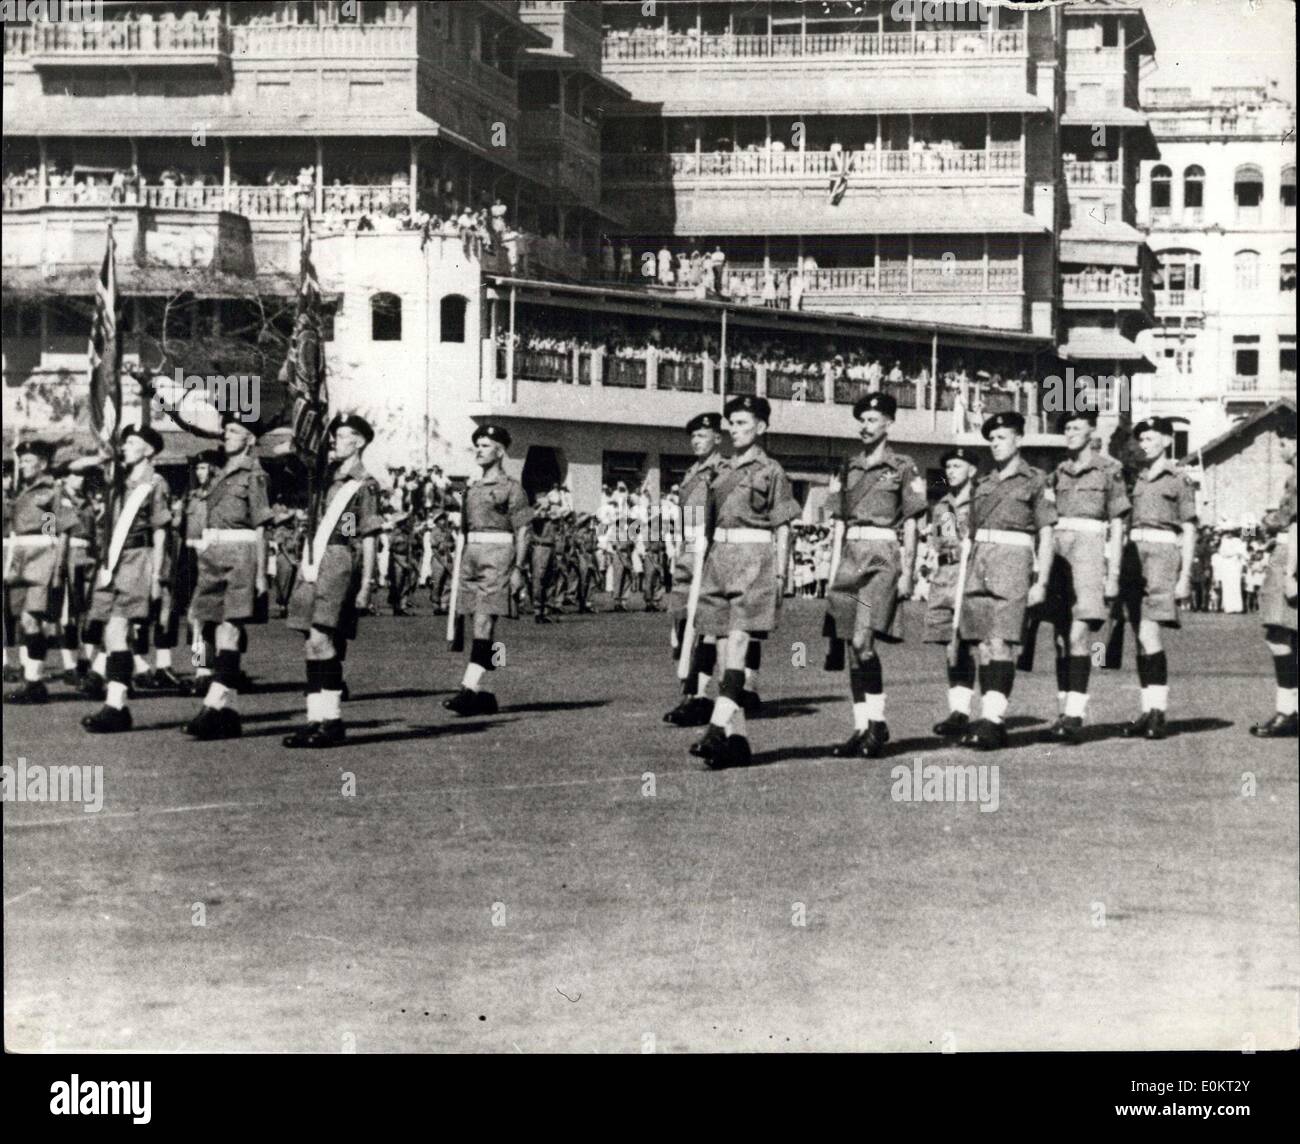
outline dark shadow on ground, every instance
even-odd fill
[[[499,710],[504,714],[546,713],[551,712],[577,710],[608,706],[609,700],[592,700],[590,701],[560,701],[502,705]]]
[[[1236,725],[1232,721],[1209,717],[1167,720],[1166,725],[1170,738],[1185,734],[1194,734],[1226,729]],[[1129,723],[1103,723],[1084,727],[1084,742],[1089,743],[1111,738],[1123,739],[1123,730]],[[1133,742],[1146,741],[1134,737]]]

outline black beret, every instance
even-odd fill
[[[476,444],[480,438],[485,437],[499,444],[508,449],[511,443],[511,436],[505,428],[497,425],[490,424],[477,427],[472,436],[472,443]]]
[[[994,414],[986,419],[982,427],[982,434],[985,439],[989,439],[993,431],[999,428],[1010,428],[1018,434],[1023,434],[1025,426],[1025,419],[1020,413],[1013,411],[1006,411]]]
[[[340,428],[349,428],[363,437],[367,444],[372,442],[375,434],[372,427],[368,421],[356,414],[337,414],[330,423],[328,431],[331,436]]]
[[[1148,431],[1153,431],[1166,436],[1172,436],[1174,432],[1172,421],[1165,417],[1152,416],[1135,423],[1132,429],[1132,435],[1135,440]]]
[[[737,412],[747,412],[766,422],[770,421],[771,408],[769,402],[764,398],[751,395],[737,395],[728,400],[724,406],[723,415],[729,419]]]
[[[15,451],[19,456],[27,454],[39,457],[48,463],[52,461],[55,451],[54,446],[47,442],[38,440],[29,440],[18,444]]]
[[[708,412],[697,415],[686,424],[686,430],[692,433],[701,429],[708,429],[721,432],[722,424],[722,415],[715,412]]]
[[[268,427],[257,420],[247,420],[235,412],[222,412],[220,422],[223,428],[227,425],[232,423],[240,426],[256,438],[266,432]]]
[[[212,449],[208,449],[200,452],[192,457],[192,463],[196,466],[200,464],[207,464],[213,467],[222,467],[224,463],[224,455],[220,450]]]
[[[162,453],[164,446],[163,439],[159,433],[150,426],[131,426],[122,431],[121,437],[123,442],[128,438],[133,436],[137,437],[149,445],[155,454]]]
[[[944,452],[939,459],[941,467],[946,465],[948,461],[956,459],[964,461],[974,466],[978,466],[978,459],[973,448],[966,446],[956,446]]]
[[[1075,410],[1065,410],[1056,417],[1056,432],[1062,433],[1069,422],[1076,420],[1086,420],[1091,426],[1096,427],[1098,420],[1098,414],[1096,410],[1079,409]]]
[[[860,418],[865,411],[877,411],[892,419],[896,416],[897,408],[897,401],[893,396],[883,393],[872,393],[858,399],[853,406],[853,415],[855,420]]]

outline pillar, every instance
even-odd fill
[[[408,209],[413,215],[416,210],[418,203],[418,183],[420,167],[419,160],[420,144],[418,138],[412,137],[408,140],[408,176],[409,182]]]
[[[315,149],[315,175],[314,198],[314,212],[318,215],[323,213],[324,170],[323,165],[324,156],[323,139],[318,136],[314,139]]]

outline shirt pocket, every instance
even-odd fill
[[[1071,506],[1072,512],[1066,515],[1080,514],[1087,517],[1098,519],[1104,519],[1106,515],[1106,506],[1107,494],[1106,479],[1103,474],[1090,474],[1086,478],[1076,483],[1071,491]]]
[[[748,500],[750,512],[764,517],[769,511],[773,488],[772,477],[768,474],[763,474],[753,478],[748,486]]]

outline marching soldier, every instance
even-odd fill
[[[926,613],[924,642],[945,645],[949,715],[934,726],[934,732],[944,738],[960,738],[970,728],[970,714],[976,679],[976,666],[971,644],[954,638],[954,614],[962,544],[969,539],[973,484],[979,470],[974,448],[958,446],[945,452],[941,458],[947,490],[931,510],[930,544],[935,558]]]
[[[618,501],[616,515],[612,523],[612,534],[610,538],[610,549],[612,572],[612,612],[623,612],[627,610],[625,603],[628,591],[634,587],[635,575],[635,543],[630,526],[631,514],[626,498]]]
[[[876,648],[877,642],[900,642],[897,620],[898,603],[911,595],[916,551],[916,518],[926,510],[925,483],[912,460],[890,449],[887,437],[897,411],[896,400],[888,394],[874,393],[859,399],[852,408],[864,449],[848,463],[834,515],[841,557],[826,602],[832,637],[850,641],[849,679],[854,731],[846,742],[833,749],[835,757],[880,757],[890,736],[884,716],[885,697],[882,668]],[[898,528],[903,532],[903,554],[900,566]]]
[[[588,601],[599,580],[599,566],[597,553],[596,519],[587,514],[581,514],[574,525],[573,553],[576,583],[575,594],[579,614],[586,614],[594,612]]]
[[[1006,746],[1007,736],[1004,720],[1015,676],[1015,647],[1021,642],[1026,609],[1043,603],[1053,560],[1053,527],[1057,516],[1046,474],[1026,463],[1019,455],[1025,420],[1018,412],[1002,412],[987,418],[981,430],[989,445],[994,467],[976,486],[971,509],[972,541],[960,603],[959,640],[980,645],[981,719],[974,723],[960,741],[965,746],[988,751]]]
[[[702,413],[691,419],[686,426],[695,460],[685,474],[679,489],[679,520],[673,525],[679,544],[673,568],[672,583],[668,604],[672,627],[671,643],[675,658],[679,655],[686,624],[687,606],[694,572],[696,547],[704,542],[710,486],[727,463],[721,452],[722,434],[722,416],[716,413]],[[710,633],[697,636],[688,673],[682,685],[683,697],[678,706],[664,716],[664,721],[679,726],[702,726],[709,721],[714,706],[706,691],[715,669],[717,657],[717,637]]]
[[[160,596],[152,601],[150,616],[154,654],[154,665],[140,681],[148,691],[182,691],[182,681],[173,672],[173,653],[177,645],[187,605],[179,584],[183,554],[187,552],[181,532],[176,526],[183,516],[183,500],[179,498],[169,502],[173,526],[167,529],[162,566]]]
[[[416,539],[413,529],[414,521],[409,512],[397,513],[393,518],[389,535],[388,582],[388,601],[394,617],[407,615],[407,607],[412,587],[418,574],[418,566],[415,555]]]
[[[467,488],[464,495],[462,527],[464,538],[457,598],[457,615],[471,618],[472,644],[460,691],[442,705],[460,716],[495,714],[499,708],[494,694],[483,689],[484,674],[493,670],[492,649],[497,617],[509,613],[511,595],[524,588],[523,568],[528,562],[532,512],[521,484],[506,474],[502,463],[511,442],[509,431],[498,425],[478,426],[472,437],[476,461],[482,469],[482,477]]]
[[[148,623],[154,603],[162,597],[167,530],[172,520],[169,492],[165,480],[153,468],[153,458],[163,450],[163,440],[156,430],[146,426],[124,430],[121,446],[125,477],[100,566],[91,607],[91,618],[104,624],[104,646],[107,653],[105,706],[82,719],[83,728],[93,734],[121,733],[132,729],[132,718],[127,702],[133,671],[131,644],[132,627]]]
[[[235,705],[240,679],[240,659],[248,625],[261,621],[259,604],[267,592],[267,551],[265,527],[273,517],[267,498],[267,477],[259,461],[252,455],[256,439],[255,426],[226,414],[223,429],[225,462],[206,492],[206,515],[192,615],[203,626],[204,662],[213,668],[200,712],[181,729],[200,741],[240,737],[243,728]]]
[[[1298,732],[1297,699],[1297,512],[1296,423],[1292,414],[1279,432],[1279,451],[1290,468],[1280,506],[1265,518],[1264,526],[1275,535],[1275,545],[1260,598],[1260,611],[1266,641],[1274,663],[1277,692],[1275,715],[1251,727],[1251,734],[1257,737],[1296,737]]]
[[[745,395],[731,398],[724,408],[734,453],[710,486],[708,515],[714,526],[704,566],[699,599],[703,632],[726,639],[723,677],[707,731],[690,751],[713,769],[747,765],[751,758],[742,705],[747,657],[751,641],[765,639],[777,626],[788,556],[789,523],[801,514],[783,467],[764,452],[763,442],[770,418],[770,406],[765,398]]]
[[[333,445],[328,485],[321,501],[321,515],[309,546],[305,544],[290,603],[288,627],[305,635],[307,721],[304,727],[283,739],[285,748],[331,748],[344,742],[342,649],[357,636],[358,616],[367,609],[374,579],[377,537],[383,529],[380,486],[364,467],[363,453],[375,436],[371,425],[360,416],[339,414],[328,427]]]
[[[1055,631],[1058,720],[1041,734],[1044,741],[1072,745],[1080,743],[1087,702],[1091,668],[1091,642],[1111,611],[1111,602],[1118,596],[1124,518],[1130,507],[1120,462],[1093,450],[1092,443],[1098,413],[1085,410],[1062,413],[1058,429],[1065,437],[1067,458],[1059,463],[1048,481],[1054,493],[1058,517],[1053,534],[1055,555],[1044,609]]]
[[[89,473],[99,468],[100,463],[97,457],[78,456],[60,465],[59,482],[68,505],[78,518],[78,524],[70,529],[65,582],[60,615],[63,682],[70,687],[80,688],[89,672],[91,657],[84,654],[83,636],[93,590],[93,574],[96,563],[95,535],[96,527],[94,508],[85,486]]]
[[[660,600],[664,593],[668,577],[667,558],[667,542],[664,534],[663,507],[662,503],[648,507],[648,519],[643,528],[644,603],[644,611],[649,612],[661,612]]]
[[[1143,461],[1131,493],[1131,528],[1121,570],[1121,591],[1125,609],[1138,637],[1138,672],[1141,689],[1142,715],[1124,728],[1124,736],[1163,739],[1167,736],[1168,665],[1162,642],[1162,628],[1180,628],[1179,603],[1189,600],[1196,539],[1195,488],[1184,472],[1166,457],[1174,435],[1171,421],[1157,417],[1137,422],[1132,432]]]
[[[205,644],[204,624],[196,619],[193,613],[193,605],[199,576],[199,565],[207,519],[207,495],[213,479],[225,462],[221,450],[209,449],[196,454],[193,463],[193,475],[183,503],[183,523],[178,532],[178,558],[175,608],[185,617],[191,649],[198,652],[195,676],[180,681],[182,694],[204,695],[211,681],[214,650]]]
[[[441,510],[434,519],[430,535],[430,572],[429,591],[435,615],[445,615],[448,609],[454,546],[454,537],[450,527],[448,514]]]
[[[286,617],[295,582],[297,569],[302,553],[302,538],[294,512],[282,504],[273,521],[272,542],[276,558],[274,577],[276,605],[282,618]]]
[[[536,498],[530,526],[532,531],[531,544],[531,585],[534,619],[536,623],[553,623],[552,618],[547,615],[547,597],[552,588],[556,567],[556,547],[559,537],[559,530],[546,493],[539,493]],[[556,610],[553,604],[551,610]]]
[[[10,513],[11,533],[6,539],[5,579],[11,612],[17,615],[22,642],[20,648],[23,684],[3,697],[7,703],[40,704],[48,702],[48,690],[44,681],[44,663],[47,651],[46,623],[59,619],[56,607],[66,572],[70,533],[80,525],[80,519],[49,472],[53,458],[53,447],[43,441],[28,441],[17,446],[18,462],[23,487],[12,498]]]

